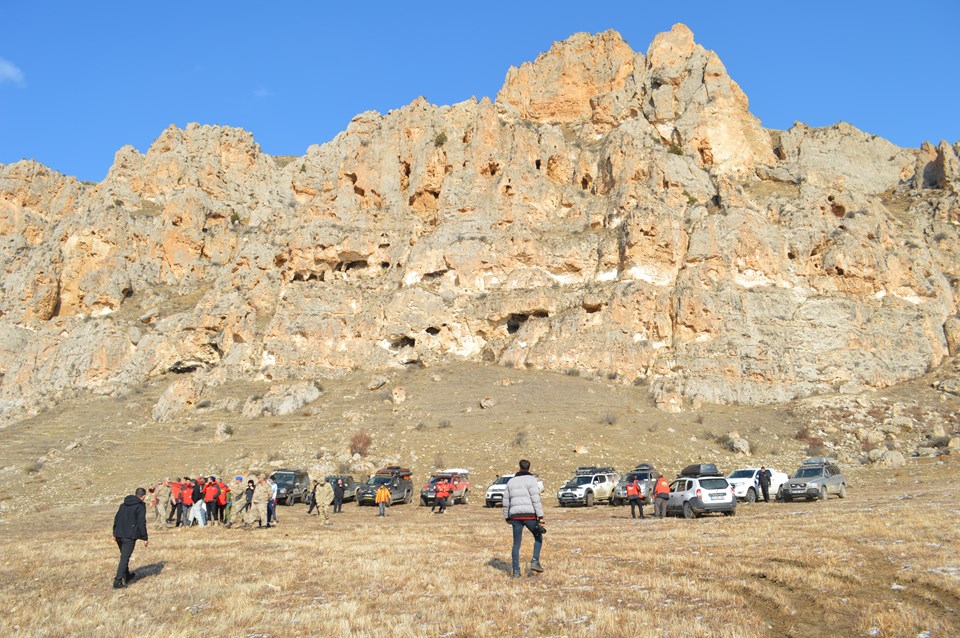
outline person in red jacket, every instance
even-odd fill
[[[217,485],[220,491],[217,498],[218,514],[218,519],[221,524],[225,523],[225,512],[228,499],[228,494],[231,490],[226,484],[221,481],[217,481]]]
[[[436,483],[435,490],[435,504],[439,506],[439,510],[435,513],[441,514],[445,513],[447,506],[448,499],[451,493],[451,485],[447,479],[441,479]]]
[[[183,503],[181,495],[183,487],[183,483],[178,480],[170,482],[171,492],[171,497],[174,507],[172,508],[170,516],[176,518],[175,526],[178,527],[182,524],[183,518]],[[172,520],[168,518],[168,523],[172,522]]]
[[[193,496],[193,481],[187,477],[184,477],[180,493],[181,499],[181,503],[183,514],[183,526],[188,527],[190,523],[190,512],[194,503]]]
[[[220,495],[220,489],[214,476],[210,476],[206,481],[203,487],[203,499],[205,504],[207,516],[207,521],[212,525],[216,523],[219,519],[218,512],[218,498]]]

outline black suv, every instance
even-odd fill
[[[310,495],[310,479],[308,474],[304,471],[292,469],[278,469],[270,475],[270,479],[276,483],[278,488],[277,497],[277,502],[288,505],[292,505],[298,500],[302,502],[308,502]]]
[[[356,498],[358,505],[375,505],[376,491],[382,485],[386,485],[391,495],[391,503],[405,503],[409,504],[412,500],[413,490],[412,473],[410,469],[397,466],[388,466],[379,470],[357,489]]]
[[[359,485],[351,475],[329,475],[323,479],[333,487],[338,479],[342,479],[344,486],[344,495],[343,499],[345,502],[356,499],[358,489]]]

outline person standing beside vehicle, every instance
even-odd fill
[[[309,499],[310,500],[309,507],[307,513],[308,516],[312,514],[313,510],[318,507],[317,494],[320,482],[314,479]]]
[[[323,525],[331,525],[330,515],[331,505],[334,498],[334,490],[328,481],[323,480],[316,491],[316,501],[319,515],[323,520]]]
[[[144,540],[144,548],[149,546],[146,519],[146,489],[138,487],[133,495],[126,495],[115,516],[113,530],[113,537],[120,551],[120,558],[113,584],[113,589],[122,589],[135,579],[135,573],[129,570],[129,561],[135,548],[136,540]]]
[[[769,490],[772,477],[772,473],[762,465],[757,475],[757,481],[761,490],[764,502],[769,502]]]
[[[271,527],[269,515],[269,503],[271,499],[272,490],[267,480],[261,474],[253,492],[251,505],[253,513],[253,519],[257,521],[259,528],[264,526],[268,529]]]
[[[389,488],[385,484],[381,484],[375,494],[375,502],[378,506],[379,511],[378,516],[381,517],[385,516],[385,509],[390,503],[392,499]]]
[[[533,534],[534,540],[533,553],[529,568],[531,572],[540,573],[544,571],[539,559],[543,540],[543,528],[544,516],[538,479],[530,473],[530,462],[524,459],[519,461],[519,471],[508,481],[503,497],[503,514],[505,519],[512,527],[513,532],[512,561],[512,577],[517,578],[521,576],[519,559],[523,528],[527,529]]]
[[[660,474],[657,479],[654,489],[654,515],[658,518],[666,518],[667,504],[669,499],[670,489],[668,484],[664,476]]]
[[[277,483],[271,478],[267,478],[266,481],[270,490],[271,496],[267,506],[267,527],[272,522],[275,526],[278,522],[277,518],[276,511],[277,500],[279,488]]]
[[[631,516],[632,520],[637,518],[635,510],[639,510],[639,518],[644,520],[643,504],[641,500],[641,487],[635,475],[633,479],[625,485],[625,490],[630,504]]]
[[[333,513],[342,513],[342,506],[345,494],[345,486],[342,478],[338,477],[333,485]]]
[[[451,493],[451,486],[447,479],[440,479],[435,486],[435,505],[439,506],[438,514],[444,514],[447,507],[449,497]]]

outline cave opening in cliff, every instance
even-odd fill
[[[354,260],[350,261],[342,261],[337,263],[336,270],[343,272],[358,269],[364,269],[368,267],[368,262],[365,260]]]
[[[405,335],[392,338],[389,341],[391,350],[397,351],[407,347],[414,348],[416,343],[415,339]]]
[[[432,326],[425,328],[425,332],[433,336],[435,336],[439,334],[440,330],[439,328]]]
[[[507,324],[507,330],[509,334],[513,334],[517,333],[522,325],[529,319],[529,315],[525,314],[511,314],[508,319]]]

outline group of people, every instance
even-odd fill
[[[307,514],[311,515],[315,509],[325,525],[331,525],[330,512],[331,504],[333,514],[342,513],[342,507],[345,495],[346,487],[343,479],[338,477],[331,482],[327,480],[319,481],[314,479],[311,492],[310,504]]]
[[[244,482],[243,477],[237,476],[229,484],[212,476],[204,477],[163,480],[151,485],[145,493],[145,501],[153,512],[153,522],[156,529],[167,527],[222,525],[229,528],[238,523],[246,527],[254,525],[270,527],[276,523],[276,509],[277,487],[275,482],[265,476],[257,476]]]

